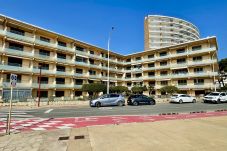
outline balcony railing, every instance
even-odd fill
[[[11,37],[10,38],[22,41],[33,43],[34,42],[34,38],[32,37],[25,36],[17,34],[10,32],[7,31],[6,33],[7,37]]]

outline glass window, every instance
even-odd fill
[[[167,56],[167,52],[163,52],[159,53],[160,57],[165,56]]]
[[[177,54],[184,53],[185,53],[185,49],[180,49],[176,50]]]
[[[40,36],[40,40],[46,42],[50,43],[50,39],[42,36]]]
[[[57,53],[57,58],[64,59],[66,59],[66,54],[61,53]]]
[[[80,51],[84,51],[84,48],[80,47],[81,46],[76,46],[76,50]]]
[[[76,68],[76,73],[82,74],[83,73],[83,69],[80,69]]]
[[[204,83],[204,79],[194,79],[194,85],[203,85]]]
[[[67,46],[65,42],[59,41],[58,40],[58,45],[64,47],[66,47]]]
[[[202,61],[202,56],[195,56],[197,57],[193,57],[193,61]]]
[[[56,84],[65,84],[65,78],[56,78]]]
[[[187,80],[178,80],[178,85],[187,85]]]
[[[148,55],[149,60],[150,58],[154,58],[154,54],[150,54],[152,55]]]
[[[194,72],[196,73],[203,72],[203,68],[194,68]]]
[[[83,83],[83,79],[75,79],[75,84],[78,85],[82,85]]]
[[[24,30],[18,29],[19,28],[10,27],[10,32],[16,34],[24,36],[25,34]]]
[[[196,46],[194,46],[192,47],[192,51],[201,50],[202,48],[202,46],[200,45]]]
[[[154,67],[156,65],[154,63],[150,63],[149,62],[148,67]]]
[[[130,58],[125,61],[127,62],[131,62],[131,59]]]
[[[39,63],[39,66],[41,66],[41,69],[44,70],[49,70],[49,64],[41,63]]]
[[[166,66],[167,65],[167,61],[162,61],[164,62],[160,62],[160,66]]]
[[[57,71],[64,72],[65,72],[65,66],[56,65],[58,66],[56,66],[57,70]]]
[[[50,56],[50,51],[44,50],[45,49],[40,49],[39,52],[40,55],[49,56]]]
[[[94,51],[90,50],[90,54],[94,54]]]
[[[161,85],[165,86],[168,85],[168,81],[161,81]]]
[[[11,43],[10,41],[9,46],[9,48],[12,49],[23,51],[23,48],[24,46],[20,44],[15,43]]]
[[[141,57],[136,57],[136,61],[141,60]]]
[[[186,59],[184,58],[179,58],[181,59],[177,59],[177,64],[181,64],[186,63]]]

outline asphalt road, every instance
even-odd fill
[[[88,107],[66,107],[54,108],[36,109],[30,110],[28,114],[34,116],[34,117],[49,118],[71,117],[77,117],[94,116],[98,116],[119,115],[156,115],[162,113],[184,113],[202,111],[213,111],[223,109],[227,109],[227,103],[219,104],[206,104],[198,102],[199,103],[192,104],[194,103],[174,104],[168,104],[170,103],[164,104],[149,105],[137,106],[129,106],[117,107],[119,106],[103,107],[99,108],[93,107],[94,108]]]
[[[162,113],[184,113],[202,111],[213,111],[223,109],[227,109],[227,103],[219,104],[206,104],[200,102],[193,104],[194,103],[175,104],[165,103],[153,105],[131,106],[125,106],[121,107],[115,106],[97,108],[95,107],[77,107],[71,106],[73,107],[45,108],[35,109],[25,110],[13,109],[13,118],[33,118],[37,117],[44,118],[54,118],[75,117],[96,116],[120,115],[156,115]],[[8,112],[9,111],[0,109],[0,118],[4,118],[7,114]]]

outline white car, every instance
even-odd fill
[[[177,95],[172,95],[170,102],[172,102],[181,103],[179,104],[186,102],[196,103],[196,98],[188,95],[186,94],[175,94]]]
[[[213,92],[205,96],[204,97],[203,99],[204,103],[210,102],[217,103],[226,102],[227,100],[227,93],[223,92]]]

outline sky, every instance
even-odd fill
[[[189,21],[198,27],[200,31],[201,38],[205,38],[209,36],[217,36],[219,51],[218,49],[219,59],[227,58],[227,43],[226,39],[227,35],[227,0],[215,0],[217,1],[209,0],[0,0],[0,14],[1,14],[53,31],[102,48],[107,49],[107,44],[109,32],[113,26],[115,28],[111,36],[110,50],[122,54],[129,54],[144,50],[144,18],[148,15],[162,15],[176,17]]]

